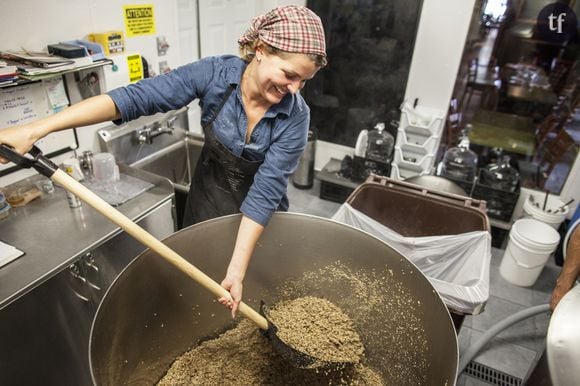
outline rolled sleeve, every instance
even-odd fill
[[[256,174],[252,185],[240,209],[243,214],[265,227],[278,207],[287,190],[289,176],[296,170],[301,155],[306,145],[310,118],[308,111],[306,112],[292,121],[283,131],[278,139],[274,140],[266,154],[264,161]]]
[[[194,99],[202,97],[209,85],[214,74],[214,63],[213,58],[208,58],[182,66],[166,74],[142,80],[134,84],[115,89],[107,93],[113,100],[121,115],[121,119],[114,123],[121,123],[126,122],[142,116],[178,109],[189,104]]]

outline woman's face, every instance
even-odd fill
[[[256,68],[255,79],[260,97],[269,104],[278,104],[287,93],[295,94],[304,87],[306,81],[312,79],[319,69],[313,61],[307,55],[298,53],[284,53],[283,57],[276,54],[271,54],[262,49],[258,49],[254,60],[258,59]]]

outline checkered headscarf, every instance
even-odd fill
[[[291,5],[291,6],[278,7],[263,15],[254,18],[250,27],[238,40],[240,46],[259,39],[273,47],[288,52],[320,55],[326,58],[324,30],[320,18],[312,11],[304,7]]]

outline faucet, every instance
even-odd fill
[[[85,171],[90,175],[92,175],[93,169],[92,161],[93,155],[92,151],[88,150],[89,151],[83,151],[83,153],[78,157],[77,158],[79,159],[81,168]]]
[[[173,119],[170,123],[169,120],[165,126],[156,123],[152,126],[145,126],[139,129],[137,129],[136,133],[137,139],[140,144],[153,144],[153,138],[163,134],[172,134],[174,130],[173,124],[174,120]]]

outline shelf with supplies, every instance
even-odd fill
[[[28,75],[19,73],[17,78],[15,82],[8,84],[0,85],[0,89],[13,87],[26,84],[56,77],[71,73],[77,73],[81,71],[103,67],[109,65],[114,65],[114,62],[110,59],[101,59],[89,64],[85,65],[77,66],[73,68],[68,68],[60,70],[58,67],[49,69],[45,72],[32,75]]]
[[[29,123],[50,116],[83,99],[100,94],[105,80],[99,79],[100,75],[92,73],[96,70],[108,65],[113,65],[113,61],[109,59],[102,59],[86,65],[43,73],[35,76],[20,77],[13,83],[0,88],[0,128],[15,126]],[[52,158],[71,151],[79,147],[77,131],[73,128],[53,133],[39,141],[36,144],[48,158]],[[9,164],[0,164],[0,177],[20,171],[22,167]]]

